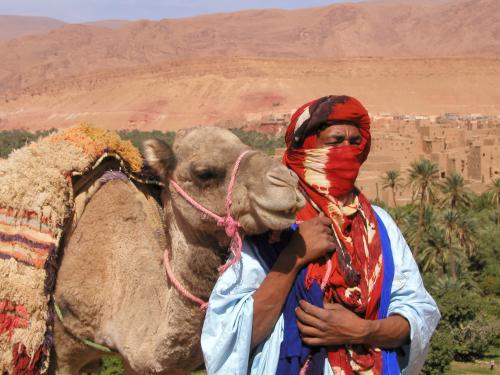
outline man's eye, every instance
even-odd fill
[[[332,137],[332,139],[330,143],[333,144],[340,144],[344,142],[345,137],[341,136],[337,136],[339,137]]]
[[[361,137],[353,137],[355,138],[351,138],[349,143],[353,145],[359,145],[361,143],[362,139]]]

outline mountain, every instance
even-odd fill
[[[0,129],[25,128],[31,129],[58,128],[85,121],[107,128],[121,129],[125,128],[147,130],[154,129],[171,130],[199,125],[241,126],[245,120],[259,121],[265,113],[286,114],[308,100],[329,94],[348,94],[360,99],[371,113],[430,114],[442,114],[446,112],[500,114],[500,62],[499,58],[435,58],[431,59],[389,58],[313,59],[198,58],[166,62],[154,65],[119,69],[49,81],[32,87],[23,93],[0,98]]]
[[[498,0],[470,0],[424,1],[394,0],[337,4],[324,7],[295,10],[256,10],[217,14],[181,19],[130,22],[118,28],[100,27],[103,25],[67,25],[43,34],[31,35],[0,43],[0,91],[17,91],[47,80],[87,74],[97,70],[111,70],[191,58],[211,59],[217,57],[302,58],[334,58],[377,57],[381,58],[478,57],[500,57],[500,4]]]
[[[122,27],[126,25],[132,21],[122,20],[115,20],[111,19],[113,20],[102,20],[89,22],[85,22],[84,24],[92,26],[94,26],[113,29],[117,29]]]
[[[32,17],[26,16],[4,15],[0,15],[0,40],[6,40],[32,34],[44,33],[65,25],[65,22],[56,19],[45,17]]]

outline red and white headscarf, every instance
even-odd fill
[[[382,251],[377,226],[376,216],[368,200],[354,186],[361,164],[366,160],[370,149],[370,121],[368,113],[359,101],[349,96],[327,96],[304,104],[293,114],[285,137],[287,148],[282,161],[299,176],[300,185],[309,202],[297,215],[297,220],[306,220],[316,216],[321,211],[332,220],[332,228],[341,247],[331,255],[333,270],[324,290],[326,302],[340,303],[364,318],[377,320],[382,286]],[[381,374],[381,352],[358,345],[349,347],[336,347],[328,348],[328,358],[333,369],[347,375],[365,371],[374,374]],[[352,145],[336,147],[317,147],[318,132],[326,126],[333,126],[338,124],[347,124],[355,126],[360,130],[362,141],[359,145]],[[310,286],[315,279],[320,286],[326,272],[326,258],[309,264],[305,286]],[[351,192],[355,193],[354,204],[342,205],[337,198]]]

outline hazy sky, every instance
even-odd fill
[[[209,13],[224,12],[256,8],[278,8],[289,9],[319,6],[341,2],[346,2],[350,0],[216,0],[212,1],[204,0],[0,0],[0,14],[8,14],[38,16],[47,16],[60,19],[64,21],[73,22],[89,21],[103,19],[154,19],[183,17]]]

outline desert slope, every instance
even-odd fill
[[[4,15],[0,15],[0,40],[6,40],[21,37],[26,35],[44,33],[65,25],[65,22],[55,19],[47,17],[34,17],[26,16]]]
[[[291,111],[306,100],[328,94],[348,94],[359,98],[372,114],[384,112],[410,114],[439,114],[450,112],[496,114],[500,113],[500,60],[492,58],[460,59],[373,59],[283,59],[219,58],[215,59],[196,59],[164,63],[147,67],[116,70],[48,82],[22,94],[0,98],[0,129],[19,128],[36,129],[67,126],[83,121],[88,121],[110,128],[127,128],[171,130],[198,125],[214,124],[236,126],[247,120],[259,120],[263,112],[285,113]]]
[[[86,22],[83,24],[87,25],[106,28],[113,29],[117,29],[122,27],[130,23],[131,21],[115,19],[111,19],[109,20],[102,20],[96,21]]]
[[[500,6],[498,0],[451,0],[432,2],[389,1],[336,4],[330,6],[290,11],[280,10],[257,10],[201,16],[186,19],[132,22],[117,29],[104,28],[91,25],[68,25],[48,33],[24,37],[0,44],[0,91],[15,91],[49,79],[87,74],[96,69],[112,69],[159,63],[173,59],[227,57],[304,58],[388,57],[471,57],[500,55]]]

